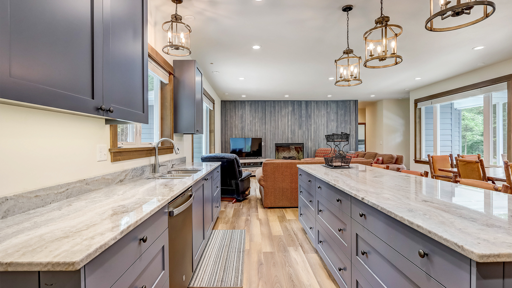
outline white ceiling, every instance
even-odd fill
[[[197,60],[206,77],[222,100],[337,100],[356,99],[362,101],[409,97],[407,89],[411,90],[512,57],[512,19],[509,14],[512,10],[512,0],[494,0],[498,9],[492,17],[478,24],[456,31],[435,33],[425,30],[424,24],[429,15],[429,0],[384,0],[384,14],[391,16],[391,23],[401,25],[405,32],[398,38],[398,48],[405,61],[400,65],[384,69],[362,69],[361,76],[363,84],[357,87],[343,88],[334,86],[334,81],[327,79],[335,76],[334,60],[340,57],[346,46],[346,14],[341,11],[341,7],[347,4],[354,4],[354,11],[350,12],[351,46],[357,55],[364,56],[363,32],[374,26],[374,19],[380,15],[380,5],[378,0],[313,0],[185,0],[179,7],[179,14],[195,16],[195,21],[186,21],[192,28],[192,58]],[[165,33],[159,28],[162,22],[169,19],[175,8],[171,0],[148,0],[156,25],[156,33]],[[473,51],[475,46],[486,46],[483,50]],[[253,45],[261,45],[260,51],[252,49]]]

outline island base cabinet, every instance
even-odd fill
[[[24,287],[25,288],[39,288],[39,272],[35,271],[36,272],[0,272],[0,288]]]
[[[351,264],[350,259],[341,252],[337,252],[336,243],[332,239],[321,226],[317,226],[317,250],[324,261],[340,287],[350,287],[351,279]]]
[[[368,282],[357,269],[357,268],[353,266],[352,269],[352,288],[373,288]]]

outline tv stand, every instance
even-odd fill
[[[244,159],[240,159],[240,162],[242,167],[242,171],[244,172],[248,172],[252,173],[252,177],[254,177],[257,169],[261,167],[266,160],[269,160],[269,158],[242,158]]]

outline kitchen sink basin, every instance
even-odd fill
[[[168,172],[168,174],[173,175],[192,175],[197,173],[202,170],[172,170]]]
[[[158,179],[184,179],[192,176],[197,173],[201,171],[202,170],[195,170],[197,169],[192,170],[188,169],[189,170],[172,170],[170,171],[166,174],[154,174],[151,178]]]

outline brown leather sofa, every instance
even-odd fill
[[[387,154],[382,154],[375,152],[366,152],[360,151],[355,153],[358,154],[358,157],[352,159],[352,163],[357,163],[360,161],[362,161],[366,163],[370,160],[370,164],[364,164],[367,165],[371,165],[377,158],[382,157],[383,159],[383,165],[389,165],[389,170],[398,171],[407,169],[403,163],[403,155]]]
[[[262,203],[265,208],[278,207],[298,207],[298,170],[297,165],[324,164],[323,158],[319,159],[311,158],[313,159],[295,160],[268,160],[264,162],[262,168],[258,169],[256,173],[256,177],[260,186],[260,192],[262,199]]]

